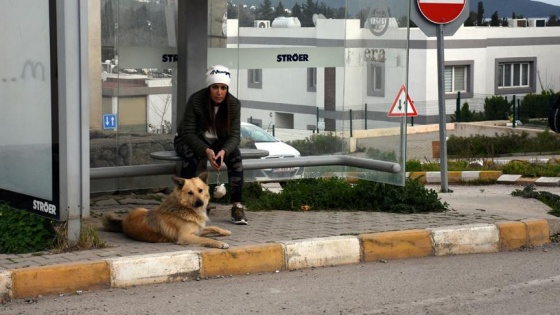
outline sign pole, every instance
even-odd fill
[[[444,79],[444,31],[443,24],[447,25],[447,35],[453,35],[468,16],[470,10],[464,8],[468,6],[469,0],[416,0],[418,5],[418,11],[411,11],[411,20],[415,21],[421,30],[428,36],[433,36],[434,31],[437,38],[437,62],[438,84],[439,133],[440,150],[441,192],[449,192],[448,185],[447,156],[446,129],[446,117]],[[419,12],[425,19],[419,18]],[[426,20],[432,23],[432,24],[426,22]],[[432,26],[436,23],[436,27]]]
[[[443,24],[437,24],[437,52],[438,86],[438,98],[439,120],[440,157],[441,190],[441,192],[449,192],[448,185],[447,156],[446,133],[446,115],[444,92],[444,43]]]

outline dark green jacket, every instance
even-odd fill
[[[209,95],[207,87],[192,94],[187,103],[183,117],[177,129],[178,138],[175,140],[179,143],[188,145],[198,156],[206,156],[205,151],[209,146],[204,137],[206,130],[208,116],[207,107],[209,103]],[[231,134],[227,138],[223,135],[218,134],[218,139],[222,144],[222,149],[226,152],[226,156],[240,145],[240,115],[241,105],[238,99],[228,92],[230,110],[231,126]],[[219,105],[224,106],[225,104]]]

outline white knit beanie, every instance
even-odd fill
[[[220,65],[217,65],[210,67],[206,74],[206,87],[208,87],[212,85],[212,84],[221,83],[226,85],[229,87],[231,79],[229,70],[227,67]]]

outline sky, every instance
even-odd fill
[[[534,0],[532,1],[537,1],[550,4],[560,6],[560,0]]]

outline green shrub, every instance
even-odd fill
[[[526,161],[516,160],[512,160],[500,168],[504,174],[516,174],[521,175],[525,177],[556,177],[560,176],[560,165],[547,164],[543,163],[531,163]]]
[[[497,134],[493,137],[482,135],[474,135],[467,137],[458,137],[452,134],[447,141],[447,148],[448,156],[460,158],[487,158],[506,155],[530,153],[534,154],[543,153],[555,153],[560,152],[560,136],[549,131],[549,130],[538,133],[536,137],[529,137],[529,134],[525,132],[519,134],[515,133],[511,133],[499,135]]]
[[[520,102],[518,111],[520,120],[525,123],[534,118],[547,118],[552,103],[557,95],[551,90],[543,90],[541,94],[536,94],[530,93],[524,96]]]
[[[56,235],[53,226],[53,221],[29,212],[12,208],[3,203],[0,206],[0,253],[9,254],[14,254],[34,252],[47,249],[52,245]]]
[[[560,151],[560,135],[550,131],[551,130],[547,129],[542,132],[538,133],[536,137],[536,141],[531,141],[533,146],[532,148],[533,152],[545,153],[556,152]]]
[[[451,114],[451,121],[454,122],[456,121],[463,122],[484,121],[486,118],[485,119],[485,114],[482,112],[471,111],[469,108],[469,105],[466,101],[461,107],[459,113],[456,109],[455,114]],[[458,117],[459,119],[456,118]]]
[[[418,160],[407,160],[405,164],[405,171],[408,172],[417,172],[424,171],[423,166],[423,164]]]
[[[492,145],[489,145],[489,137],[482,135],[474,135],[467,137],[458,137],[452,134],[447,141],[447,153],[449,157],[471,158],[480,157],[489,157],[494,156],[493,148]]]
[[[511,114],[511,109],[512,105],[504,97],[500,96],[493,96],[489,98],[486,96],[484,106],[484,112],[486,120],[501,120],[508,119],[510,112]]]
[[[371,159],[373,159],[385,161],[397,162],[398,160],[394,151],[389,152],[385,151],[382,151],[376,148],[371,148],[371,147],[366,149],[366,156]]]
[[[448,210],[448,204],[440,201],[436,191],[427,188],[416,180],[407,179],[404,187],[363,180],[359,180],[356,184],[350,184],[345,179],[333,177],[331,178],[305,179],[290,181],[279,194],[264,191],[258,199],[246,199],[245,204],[252,210],[268,210],[272,209],[281,210],[301,211],[305,206],[313,210],[377,211],[403,213],[438,212]]]
[[[329,154],[343,152],[347,151],[346,144],[344,138],[339,137],[332,133],[328,133],[324,134],[315,134],[303,140],[297,140],[285,142],[294,147],[300,152],[302,156],[309,156],[316,155]]]

